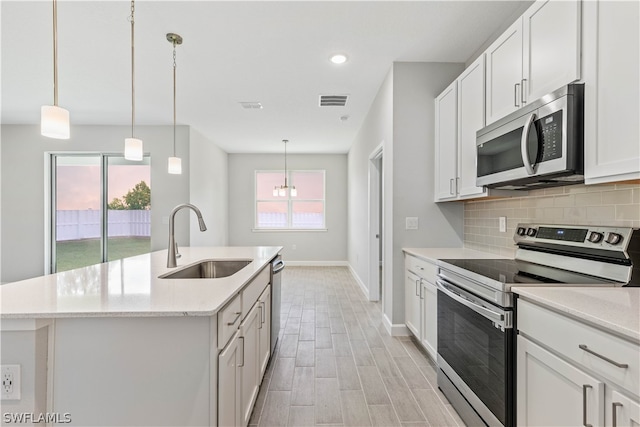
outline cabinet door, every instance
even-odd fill
[[[521,426],[573,426],[590,424],[594,426],[604,426],[604,384],[522,336],[518,334],[517,343],[517,423]]]
[[[581,1],[551,1],[547,0],[534,3],[523,15],[523,78],[522,87],[524,94],[523,99],[526,103],[533,101],[569,83],[580,79],[581,27]]]
[[[514,111],[521,106],[521,93],[520,88],[522,76],[522,19],[520,18],[501,35],[486,51],[486,124],[488,125]]]
[[[431,357],[433,361],[437,361],[437,289],[435,285],[423,279],[422,284],[422,307],[423,311],[422,316],[422,335],[421,340],[423,345]]]
[[[217,390],[218,410],[218,426],[238,426],[241,419],[241,369],[242,357],[241,352],[242,348],[239,332],[236,332],[231,339],[225,348],[220,352],[218,360],[218,386]]]
[[[435,156],[434,163],[436,188],[435,195],[435,200],[440,201],[456,198],[457,193],[456,184],[457,170],[456,172],[457,160],[457,83],[455,80],[435,101]]]
[[[243,340],[241,387],[241,426],[247,426],[249,421],[256,398],[258,393],[260,380],[259,373],[260,368],[258,355],[259,347],[260,306],[260,304],[256,303],[243,321],[240,327],[240,333]]]
[[[636,1],[586,1],[584,5],[584,68],[583,76],[585,83],[585,183],[592,184],[635,179],[640,179],[640,129],[638,125],[640,112],[640,3]]]
[[[611,401],[607,401],[606,410],[608,412],[607,419],[607,426],[615,427],[628,426],[640,426],[640,404],[615,391],[612,391],[611,396]]]
[[[259,382],[261,383],[270,358],[271,324],[271,287],[269,284],[259,299],[258,304],[260,304],[260,315],[259,338],[259,364],[260,368],[259,373]]]
[[[420,338],[420,285],[420,278],[407,270],[405,270],[405,323],[409,330],[418,338]]]
[[[483,55],[466,69],[458,79],[458,133],[459,161],[458,165],[459,187],[459,197],[479,196],[486,193],[485,188],[476,186],[476,176],[477,172],[476,161],[476,132],[484,126],[484,101],[485,95],[484,90],[485,78],[484,55]]]

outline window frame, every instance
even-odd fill
[[[284,201],[284,199],[258,199],[258,174],[263,173],[280,173],[284,175],[285,170],[266,170],[263,169],[254,171],[254,192],[253,196],[254,200],[254,219],[253,232],[296,232],[300,231],[309,232],[327,232],[326,211],[326,169],[303,169],[287,170],[286,176],[289,187],[296,185],[292,177],[296,173],[322,173],[322,199],[304,199],[296,197],[292,198],[289,190],[287,193],[287,227],[260,227],[258,223],[258,203],[263,202]],[[293,202],[322,202],[322,215],[323,223],[321,228],[292,227],[293,217]]]

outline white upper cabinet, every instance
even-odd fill
[[[436,183],[435,200],[440,201],[456,199],[457,195],[457,83],[455,80],[450,86],[446,88],[442,94],[436,98],[435,103],[435,179]]]
[[[581,1],[540,0],[535,3],[487,49],[486,98],[486,125],[491,124],[522,106],[573,81],[580,79],[581,25]]]
[[[585,183],[590,184],[640,179],[640,130],[638,124],[640,112],[640,4],[636,1],[586,1],[584,5],[584,32],[583,75],[585,86]]]

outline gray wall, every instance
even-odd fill
[[[46,195],[44,158],[46,152],[123,152],[124,138],[130,135],[130,126],[73,126],[71,140],[57,140],[41,137],[38,125],[3,125],[1,129],[1,180],[2,234],[0,240],[1,247],[2,282],[10,282],[43,275],[45,271],[45,199]],[[183,160],[183,175],[169,175],[166,170],[168,157],[172,154],[173,131],[171,126],[139,126],[136,133],[144,142],[145,151],[151,155],[151,182],[152,194],[151,245],[153,250],[166,249],[168,228],[166,221],[171,209],[177,204],[189,201],[189,129],[180,125],[177,134],[177,153]],[[189,244],[189,217],[181,214],[176,220],[176,237],[183,246]]]
[[[261,245],[284,246],[283,256],[286,260],[308,264],[344,264],[346,260],[347,234],[347,154],[288,155],[288,169],[297,170],[326,170],[325,181],[326,198],[325,203],[326,225],[327,231],[263,231],[253,232],[255,211],[254,200],[255,191],[254,176],[255,170],[283,170],[283,155],[263,154],[228,154],[229,184],[229,244],[233,246],[252,246]],[[292,249],[295,244],[297,249]]]
[[[404,263],[402,247],[461,247],[463,237],[463,204],[437,204],[433,203],[434,125],[434,98],[463,71],[463,64],[421,63],[394,63],[393,68],[383,83],[362,127],[349,152],[349,239],[348,243],[349,263],[362,282],[368,287],[368,229],[366,221],[368,214],[367,188],[369,156],[375,147],[384,141],[383,167],[384,172],[384,274],[383,307],[384,314],[393,325],[404,324]],[[419,218],[419,230],[405,230],[405,219],[409,216]]]
[[[207,226],[207,231],[201,233],[193,215],[191,216],[190,239],[191,246],[227,246],[229,237],[228,228],[228,155],[205,136],[193,128],[190,129],[190,201],[200,209]]]

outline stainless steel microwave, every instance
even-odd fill
[[[500,120],[478,131],[476,140],[477,166],[476,185],[508,190],[525,190],[573,184],[584,182],[583,166],[584,160],[583,148],[584,84],[569,84],[523,107]]]

